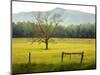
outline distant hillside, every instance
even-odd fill
[[[62,21],[64,24],[76,24],[89,23],[95,23],[95,14],[88,13],[74,10],[69,10],[61,8],[56,8],[54,9],[49,11],[45,11],[48,12],[49,12],[51,17],[55,14],[57,13],[61,15]],[[33,16],[37,14],[39,12],[33,11],[31,12],[23,12],[17,13],[12,15],[12,18],[13,22],[24,21],[32,21],[33,20]],[[41,13],[45,13],[44,11]]]

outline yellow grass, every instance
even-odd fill
[[[39,44],[36,42],[35,41],[32,45],[31,39],[27,38],[29,39],[25,38],[13,38],[12,43],[12,62],[13,64],[17,64],[28,63],[28,53],[31,52],[31,63],[43,63],[47,64],[51,63],[54,64],[61,63],[61,52],[80,52],[84,51],[85,55],[84,56],[83,63],[94,63],[95,61],[95,39],[83,39],[75,38],[77,39],[65,38],[56,38],[52,39],[56,41],[50,41],[49,44],[49,49],[47,50],[45,50],[45,44],[43,43]],[[75,62],[79,63],[80,61],[80,56],[78,55],[72,55],[72,56],[71,60],[70,60],[68,55],[64,56],[64,62],[66,63]]]

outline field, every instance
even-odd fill
[[[95,59],[95,53],[96,48],[95,43],[95,39],[85,39],[73,38],[75,39],[67,38],[53,38],[53,41],[49,41],[49,49],[47,50],[45,50],[45,44],[43,43],[39,44],[38,42],[34,42],[32,45],[31,39],[27,38],[13,38],[12,41],[12,67],[13,73],[24,73],[33,72],[33,73],[37,72],[41,72],[56,71],[74,70],[89,69],[94,69],[96,68]],[[69,55],[65,55],[64,57],[64,61],[62,63],[61,60],[61,53],[64,52],[82,52],[82,51],[84,52],[84,56],[83,61],[81,65],[79,64],[80,62],[80,56],[78,55],[72,55],[70,60]],[[29,51],[31,54],[31,64],[29,64]]]

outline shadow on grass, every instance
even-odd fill
[[[65,63],[57,64],[47,64],[41,63],[37,64],[35,63],[33,64],[13,64],[12,67],[12,73],[13,75],[20,74],[30,73],[34,73],[47,72],[52,72],[65,71],[71,71],[78,70],[82,70],[95,69],[96,67],[96,65],[92,63],[93,64],[80,64],[82,65],[74,63],[72,64],[63,64]]]

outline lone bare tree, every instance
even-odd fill
[[[55,31],[57,26],[61,23],[61,15],[59,14],[53,14],[53,17],[52,15],[51,17],[49,12],[44,13],[38,12],[37,15],[34,16],[34,24],[38,27],[36,28],[37,34],[38,39],[32,40],[34,41],[41,42],[45,43],[45,48],[47,51],[48,47],[48,42],[52,37],[53,36],[55,35]]]

